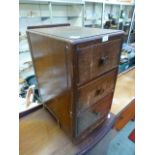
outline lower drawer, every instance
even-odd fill
[[[95,129],[93,128],[97,127],[95,125],[99,120],[104,119],[105,119],[105,118],[108,114],[110,110],[113,96],[113,93],[110,93],[97,103],[93,106],[88,109],[88,110],[80,114],[77,118],[77,136],[78,136],[83,132],[89,128]]]

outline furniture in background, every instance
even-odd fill
[[[42,28],[48,28],[57,27],[66,26],[70,26],[70,23],[61,23],[59,24],[53,24],[43,25],[29,26],[28,25],[27,29],[31,29]]]
[[[134,119],[135,115],[135,70],[133,66],[130,70],[124,72],[119,74],[117,80],[116,87],[114,95],[113,103],[112,106],[111,111],[116,117],[117,115],[116,121],[114,127],[117,130],[121,130],[130,120]]]

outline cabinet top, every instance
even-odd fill
[[[123,34],[124,32],[120,30],[107,29],[93,28],[79,27],[73,26],[63,26],[63,27],[45,28],[39,28],[28,30],[28,32],[35,33],[42,35],[48,36],[54,38],[60,39],[65,41],[75,43],[84,40],[91,40],[97,37],[105,36],[110,36]]]

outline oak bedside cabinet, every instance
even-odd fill
[[[60,126],[71,138],[74,141],[81,139],[87,136],[103,123],[110,111],[114,92],[117,75],[118,66],[120,58],[120,54],[124,32],[119,30],[102,29],[94,28],[85,28],[69,26],[63,26],[65,27],[47,28],[39,28],[28,30],[27,34],[35,71],[38,82],[39,91],[45,108],[53,115],[60,125]]]

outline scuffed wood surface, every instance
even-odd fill
[[[135,98],[135,70],[134,68],[130,70],[129,71],[118,76],[117,80],[116,85],[113,101],[111,111],[113,114],[117,115]]]
[[[76,151],[76,149],[68,138],[65,134],[59,127],[48,112],[44,109],[41,109],[37,111],[28,115],[27,116],[20,119],[19,129],[20,131],[20,137],[19,141],[20,155],[68,155],[73,155]]]

